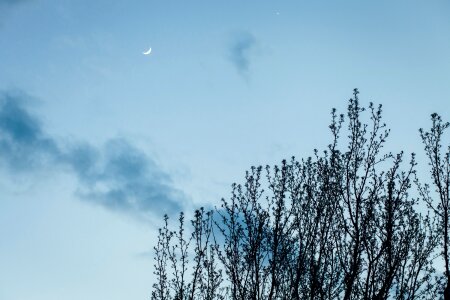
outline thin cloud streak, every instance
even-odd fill
[[[8,4],[10,5],[17,4],[29,1],[30,0],[0,0],[0,4]]]
[[[59,141],[45,133],[39,119],[28,112],[25,103],[26,96],[7,93],[2,93],[0,97],[0,163],[12,173],[31,172],[50,167],[60,167],[74,175],[78,179],[79,185],[76,194],[83,200],[100,205],[111,210],[131,215],[140,219],[148,219],[155,213],[175,213],[181,210],[183,205],[188,203],[187,196],[174,187],[171,177],[158,166],[154,160],[124,139],[112,139],[106,142],[103,147],[95,147],[85,142],[77,142],[69,144]]]
[[[12,6],[21,4],[27,2],[32,1],[30,0],[0,0],[0,6]]]

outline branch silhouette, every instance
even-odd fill
[[[294,157],[272,167],[252,167],[246,172],[244,184],[233,184],[230,197],[222,200],[221,206],[209,211],[202,208],[196,211],[189,230],[185,229],[184,213],[180,214],[178,230],[172,230],[165,215],[165,226],[159,230],[159,238],[154,250],[156,281],[153,286],[152,299],[324,299],[365,299],[369,300],[396,299],[450,299],[449,240],[449,151],[442,153],[442,136],[449,123],[443,123],[437,114],[432,115],[431,132],[420,131],[431,166],[431,177],[437,192],[430,191],[429,185],[420,183],[415,169],[417,164],[414,153],[408,159],[402,151],[396,154],[382,152],[390,131],[382,121],[382,106],[371,103],[366,107],[360,106],[359,93],[356,88],[348,103],[347,114],[339,114],[333,108],[330,127],[332,140],[325,151],[314,150],[314,156],[299,160]],[[436,269],[439,257],[445,262],[445,276],[441,276]],[[417,206],[422,202],[428,205],[429,211],[424,213]],[[419,197],[413,196],[416,186]]]

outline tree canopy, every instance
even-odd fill
[[[166,215],[154,250],[154,273],[157,279],[153,286],[152,299],[345,299],[450,299],[449,224],[450,146],[444,149],[442,138],[449,124],[443,122],[438,114],[431,115],[432,124],[429,131],[419,130],[431,169],[430,184],[421,181],[416,173],[416,159],[414,154],[384,152],[383,147],[390,133],[382,119],[382,106],[371,103],[366,107],[361,106],[356,88],[344,115],[332,109],[330,129],[332,134],[331,142],[324,151],[315,150],[313,156],[302,159],[283,160],[280,165],[251,167],[246,173],[244,184],[232,184],[231,197],[222,199],[220,206],[212,209],[199,208],[187,227],[184,212],[180,213],[177,229],[173,229]]]

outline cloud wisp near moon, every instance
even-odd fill
[[[258,45],[256,38],[249,32],[245,31],[243,32],[239,32],[234,34],[228,49],[228,57],[230,61],[239,73],[245,77],[249,76],[249,73],[253,56]]]

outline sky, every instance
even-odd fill
[[[362,105],[372,102],[383,104],[385,121],[392,130],[386,149],[418,153],[420,171],[427,173],[418,128],[430,126],[429,115],[437,111],[446,121],[450,120],[450,2],[445,0],[427,1],[302,1],[259,1],[140,0],[130,1],[98,0],[0,0],[0,300],[115,299],[149,299],[153,277],[152,247],[164,213],[174,216],[181,210],[189,211],[199,206],[213,206],[230,193],[232,182],[243,182],[245,171],[252,165],[271,165],[294,155],[299,158],[311,155],[314,148],[323,149],[331,141],[328,126],[332,107],[344,113],[353,88],[359,88]],[[151,47],[150,56],[143,53]]]

